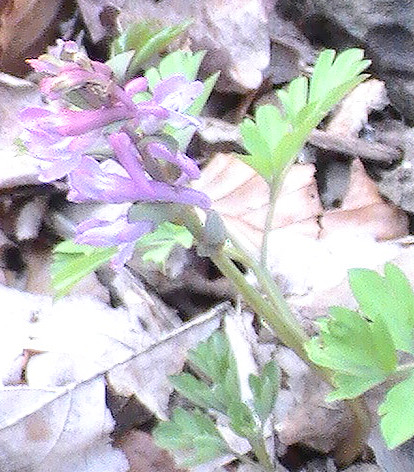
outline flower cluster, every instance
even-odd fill
[[[45,76],[39,84],[47,102],[46,106],[27,108],[20,114],[26,129],[23,138],[30,152],[39,162],[39,179],[44,182],[50,182],[67,176],[69,187],[68,199],[75,202],[89,201],[115,203],[155,202],[178,203],[208,208],[211,203],[206,195],[186,186],[189,180],[198,178],[200,172],[195,162],[178,148],[174,140],[163,133],[166,124],[178,128],[197,125],[197,120],[184,112],[203,91],[203,84],[198,81],[190,81],[181,75],[174,75],[160,82],[150,92],[145,76],[133,79],[122,86],[115,81],[112,71],[107,65],[91,60],[80,50],[75,42],[58,40],[57,45],[49,53],[28,61],[33,68]],[[93,219],[82,222],[77,228],[75,242],[103,246],[119,245],[120,250],[114,263],[119,267],[131,256],[136,239],[155,228],[151,220],[129,222],[127,214],[123,214],[114,221]]]

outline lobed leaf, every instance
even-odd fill
[[[218,383],[224,382],[229,363],[229,357],[231,352],[229,343],[226,337],[223,333],[216,331],[206,341],[199,343],[195,349],[189,351],[188,358],[196,367],[213,381],[213,382]]]
[[[197,406],[204,409],[214,408],[219,411],[225,412],[225,406],[216,399],[213,391],[207,384],[202,381],[197,379],[192,375],[188,373],[182,373],[174,376],[170,376],[171,383],[178,392]]]
[[[363,60],[363,51],[358,49],[351,49],[338,54],[332,50],[322,51],[315,65],[313,75],[309,80],[305,77],[296,78],[283,90],[279,90],[277,94],[283,106],[284,113],[282,117],[277,108],[270,105],[265,105],[257,109],[254,121],[248,119],[244,120],[240,127],[244,145],[249,154],[248,156],[239,155],[237,156],[253,168],[271,185],[274,176],[282,176],[301,150],[311,132],[343,97],[359,83],[363,81],[368,75],[360,75],[369,65],[370,61]]]
[[[354,295],[359,305],[360,310],[365,316],[374,321],[381,318],[382,322],[386,325],[395,345],[396,349],[410,353],[414,353],[414,338],[413,334],[414,326],[414,295],[408,281],[402,272],[395,266],[388,263],[385,267],[385,273],[384,277],[374,271],[366,269],[352,269],[349,273],[350,284]]]
[[[374,386],[386,380],[388,376],[396,370],[397,364],[397,354],[394,344],[385,324],[380,320],[369,321],[356,312],[342,307],[331,307],[330,312],[330,317],[320,321],[320,335],[307,342],[306,349],[309,357],[315,364],[332,370],[336,390],[328,396],[328,401],[357,397]]]
[[[263,424],[271,414],[275,404],[279,390],[280,384],[280,377],[277,365],[272,360],[264,366],[262,371],[259,376],[252,374],[249,377],[249,383],[253,396],[253,402],[254,410]]]
[[[168,421],[158,424],[153,431],[154,440],[158,446],[171,451],[184,451],[187,457],[182,461],[182,465],[187,466],[193,466],[201,464],[222,454],[228,452],[228,447],[216,428],[214,422],[205,414],[198,410],[188,411],[182,408],[176,408],[172,414],[172,418]]]
[[[381,423],[381,430],[388,447],[392,449],[402,444],[406,441],[414,436],[414,410],[412,406],[414,401],[414,373],[412,372],[407,378],[393,387],[387,392],[385,400],[378,408],[378,413],[382,416]]]
[[[227,413],[230,420],[230,428],[238,435],[245,438],[252,439],[256,437],[258,433],[258,430],[255,419],[251,410],[246,404],[239,401],[233,401],[229,407]]]

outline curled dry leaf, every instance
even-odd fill
[[[325,212],[320,219],[320,223],[322,228],[321,237],[328,236],[334,232],[339,231],[372,236],[375,240],[391,240],[404,236],[408,234],[408,218],[405,212],[401,210],[393,204],[383,200],[374,181],[368,176],[360,160],[356,159],[352,163],[349,183],[347,191],[340,208]]]

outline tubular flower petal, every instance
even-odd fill
[[[173,126],[180,128],[189,125],[199,126],[199,120],[189,115],[183,113],[191,106],[194,101],[203,91],[204,86],[202,82],[198,81],[189,81],[184,75],[174,75],[160,82],[154,87],[153,94],[153,100],[162,107],[169,111],[169,123]]]
[[[200,176],[200,171],[197,165],[194,160],[189,157],[185,154],[178,150],[175,153],[171,152],[165,144],[158,142],[150,142],[146,147],[147,151],[155,158],[162,159],[175,165],[181,169],[182,173],[186,175],[190,179],[198,179]]]
[[[126,215],[122,215],[113,221],[94,219],[87,220],[78,225],[76,229],[76,236],[74,241],[79,244],[88,244],[100,247],[113,246],[118,246],[119,251],[111,260],[112,267],[116,270],[120,270],[128,260],[132,257],[136,240],[145,234],[153,230],[154,224],[150,221],[145,220],[134,223],[128,222]]]

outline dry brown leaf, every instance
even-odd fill
[[[286,415],[276,426],[280,441],[286,445],[300,443],[325,454],[340,452],[340,447],[353,433],[353,422],[352,415],[344,402],[338,402],[326,403],[324,400],[331,388],[324,382],[292,351],[284,347],[280,347],[276,357],[278,364],[288,376],[288,383],[294,400]]]
[[[156,446],[151,435],[144,432],[135,430],[129,432],[117,441],[115,445],[122,450],[128,460],[130,467],[129,472],[182,472],[185,470],[176,468],[173,460],[169,454]]]
[[[201,179],[195,184],[196,188],[203,191],[209,195],[213,202],[213,207],[222,217],[229,232],[238,236],[250,250],[257,252],[261,244],[264,224],[268,207],[268,199],[269,193],[267,184],[256,172],[231,154],[220,153],[216,155],[202,173]],[[313,176],[316,168],[311,164],[299,164],[292,167],[284,182],[276,205],[272,228],[279,231],[286,227],[294,226],[298,233],[306,235],[316,239],[320,230],[317,219],[322,212],[322,207],[318,195],[316,183]]]
[[[342,204],[339,209],[327,211],[320,219],[320,223],[323,230],[320,236],[325,237],[337,231],[343,231],[372,236],[375,240],[390,240],[404,236],[409,233],[408,226],[408,218],[406,213],[391,203],[385,202],[380,195],[376,185],[368,176],[360,160],[358,159],[352,162],[351,172],[348,189]]]
[[[276,204],[271,234],[280,234],[287,229],[290,234],[304,235],[312,239],[329,236],[338,231],[345,231],[370,236],[377,240],[387,240],[397,238],[408,234],[408,220],[404,212],[382,199],[375,184],[367,175],[360,161],[356,159],[353,163],[348,191],[342,205],[339,209],[324,212],[318,195],[317,186],[314,176],[315,169],[312,164],[294,164],[287,175]],[[268,187],[264,180],[251,168],[230,154],[217,154],[203,171],[201,179],[195,184],[196,188],[208,194],[213,202],[213,207],[222,217],[230,234],[235,234],[245,246],[257,254],[261,244],[265,219],[268,207]]]
[[[382,110],[389,103],[384,82],[374,79],[359,84],[356,88],[345,97],[338,107],[335,114],[328,124],[326,131],[333,134],[340,135],[350,135],[357,137],[360,130],[367,124],[369,113],[373,110]]]
[[[4,0],[0,5],[0,69],[6,72],[18,75],[22,75],[29,70],[24,61],[27,57],[36,57],[48,44],[52,43],[56,35],[57,18],[61,14],[66,2],[62,0],[56,0],[52,1],[46,0]]]

